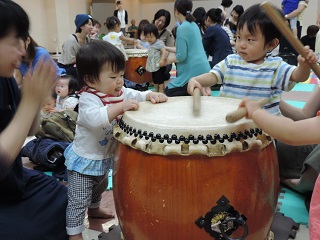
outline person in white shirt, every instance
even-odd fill
[[[128,23],[128,14],[126,10],[124,9],[123,8],[122,3],[121,1],[117,1],[116,4],[117,10],[114,11],[114,16],[118,18],[119,19],[121,24],[120,26],[121,32],[122,30],[124,37],[126,34],[126,26]]]

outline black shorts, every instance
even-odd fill
[[[162,67],[157,71],[155,72],[152,72],[152,79],[154,84],[163,84],[164,82],[164,81],[168,80],[168,73],[166,73],[166,68],[167,70],[166,66]]]

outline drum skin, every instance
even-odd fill
[[[152,75],[151,73],[146,71],[146,67],[147,55],[145,56],[133,56],[129,54],[128,55],[128,59],[126,63],[125,76],[125,78],[133,82],[140,84],[148,82],[152,82]],[[137,71],[137,70],[140,66],[141,70],[140,75]]]
[[[263,149],[246,151],[241,153],[233,152],[225,156],[210,157],[203,155],[191,155],[187,156],[177,155],[163,155],[149,154],[118,142],[115,155],[114,182],[114,199],[118,218],[125,240],[199,240],[214,239],[204,229],[200,229],[195,223],[198,218],[205,215],[216,205],[221,196],[227,197],[234,208],[247,217],[248,233],[246,240],[263,240],[267,238],[276,208],[279,186],[278,162],[274,144],[270,144]],[[230,237],[235,238],[242,236],[243,228],[239,227]]]

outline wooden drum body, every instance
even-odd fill
[[[125,78],[129,80],[137,83],[140,84],[147,82],[152,82],[152,75],[151,73],[146,71],[146,65],[148,54],[147,55],[147,50],[141,49],[126,49],[125,51],[128,57],[126,64],[125,74]]]
[[[200,116],[194,116],[192,112],[192,97],[169,98],[168,103],[154,104],[147,102],[140,103],[139,111],[126,111],[119,125],[114,128],[114,135],[119,141],[116,150],[114,176],[114,195],[116,210],[125,240],[175,240],[236,239],[263,240],[267,238],[276,208],[279,185],[277,156],[272,139],[258,128],[253,122],[244,119],[232,124],[225,122],[226,114],[236,109],[239,103],[236,99],[205,97],[201,97],[202,104]]]

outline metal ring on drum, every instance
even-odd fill
[[[125,74],[125,78],[129,80],[138,84],[140,84],[148,82],[152,82],[152,75],[151,73],[146,71],[146,65],[148,54],[146,49],[125,49],[125,51],[128,57],[126,64]]]
[[[118,141],[115,154],[115,161],[113,186],[115,205],[120,226],[125,239],[153,240],[174,239],[195,240],[226,239],[267,240],[276,208],[279,186],[278,162],[276,152],[272,138],[260,129],[250,120],[242,119],[235,123],[226,122],[225,115],[238,107],[240,100],[220,97],[201,97],[201,109],[199,114],[193,115],[193,97],[171,97],[167,102],[159,104],[153,104],[149,102],[141,102],[138,111],[129,111],[125,112],[119,124],[114,127],[114,136]]]

